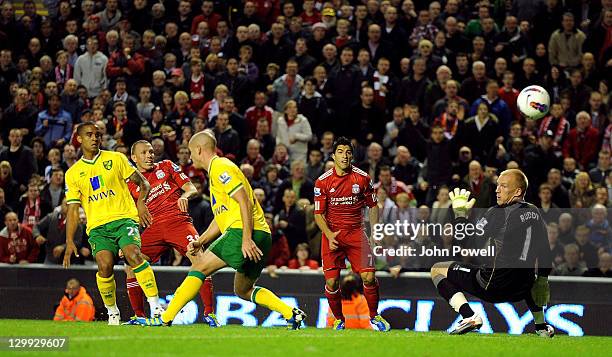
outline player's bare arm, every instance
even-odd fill
[[[193,197],[197,195],[197,190],[195,186],[190,182],[186,182],[181,188],[183,192],[183,193],[179,199],[178,198],[177,204],[181,212],[187,212],[188,210],[188,200]]]
[[[248,198],[245,188],[241,187],[231,196],[238,204],[240,208],[241,218],[243,227],[242,244],[242,251],[244,258],[248,258],[256,262],[262,259],[263,253],[255,243],[252,238],[253,228],[254,224],[253,219],[253,202]]]
[[[151,226],[153,222],[152,217],[145,203],[147,198],[150,191],[150,184],[138,170],[135,170],[129,178],[130,181],[139,186],[140,191],[139,197],[137,201],[137,207],[141,226],[146,227],[144,228]]]
[[[197,242],[190,242],[187,249],[192,256],[197,255],[201,248],[210,242],[216,239],[221,233],[220,229],[216,221],[214,219],[209,226],[201,235]]]
[[[332,232],[327,223],[325,217],[321,214],[315,214],[314,219],[316,223],[319,228],[323,233],[328,240],[329,244],[330,250],[334,250],[338,248],[338,243],[335,238],[341,231]]]
[[[66,248],[65,248],[63,264],[64,268],[70,267],[70,260],[73,253],[77,257],[79,257],[78,251],[74,243],[74,236],[76,232],[79,220],[79,210],[80,204],[72,203],[68,205],[66,220]]]

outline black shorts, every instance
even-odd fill
[[[489,284],[486,289],[479,284],[477,276],[482,267],[467,263],[453,262],[448,269],[447,279],[463,292],[466,292],[484,301],[492,303],[509,302],[514,302],[524,300],[529,296],[530,290],[523,284],[519,286],[511,284],[501,288],[493,284]]]

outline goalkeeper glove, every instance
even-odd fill
[[[550,289],[548,281],[548,277],[538,276],[535,281],[532,287],[531,291],[531,295],[533,299],[535,304],[540,307],[547,305],[550,299]]]
[[[473,198],[469,200],[470,195],[470,191],[463,189],[456,188],[451,192],[450,191],[449,196],[455,217],[467,217],[468,210],[472,208],[476,200]]]

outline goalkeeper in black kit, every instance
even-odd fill
[[[475,223],[483,228],[479,231],[483,236],[473,236],[468,239],[482,239],[494,248],[494,256],[488,257],[488,261],[481,266],[457,262],[443,262],[434,264],[431,270],[431,278],[440,295],[448,301],[451,307],[464,318],[450,334],[463,334],[480,328],[483,323],[482,318],[471,309],[463,293],[466,292],[483,300],[492,303],[525,301],[535,320],[535,333],[542,337],[554,337],[554,329],[545,322],[543,307],[548,303],[550,296],[548,277],[552,267],[552,257],[548,243],[546,227],[538,208],[534,205],[523,200],[528,186],[528,179],[521,170],[511,169],[501,173],[498,179],[496,191],[497,204],[491,208]],[[476,200],[469,200],[470,192],[456,188],[450,195],[453,211],[455,215],[455,224],[468,223],[468,213]]]

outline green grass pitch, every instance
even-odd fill
[[[55,323],[51,321],[11,320],[0,320],[0,336],[41,336],[52,335],[69,337],[69,350],[59,352],[27,352],[9,353],[5,350],[0,350],[0,355],[112,356],[172,356],[179,355],[202,356],[267,356],[376,356],[467,356],[472,355],[495,356],[609,356],[612,349],[612,337],[577,337],[557,336],[552,339],[545,339],[532,335],[513,336],[505,334],[482,335],[474,333],[463,336],[451,336],[441,332],[416,332],[396,330],[387,333],[353,330],[337,331],[309,328],[291,332],[281,328],[252,328],[237,326],[225,326],[216,330],[202,324],[186,326],[147,328],[136,326],[107,326],[104,322],[86,323]]]

